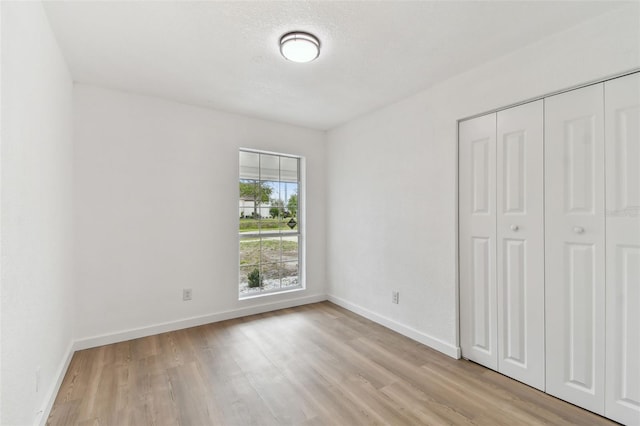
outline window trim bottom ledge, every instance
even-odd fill
[[[259,298],[267,296],[270,296],[290,293],[302,291],[306,290],[305,286],[300,285],[290,289],[282,290],[275,290],[253,294],[245,296],[239,295],[238,299],[239,301],[252,299]]]

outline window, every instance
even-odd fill
[[[300,210],[300,159],[292,156],[241,150],[239,156],[239,298],[303,288],[300,270],[300,259],[302,235],[300,221],[303,216]]]

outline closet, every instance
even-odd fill
[[[544,314],[543,203],[543,102],[538,101],[460,123],[460,245],[461,323],[465,325],[462,336],[463,356],[542,390],[544,386]]]
[[[625,424],[640,424],[640,72],[459,122],[459,226],[460,342],[464,357],[565,400]]]

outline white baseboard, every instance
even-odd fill
[[[33,424],[44,426],[47,421],[59,390],[67,371],[74,353],[75,352],[73,340],[69,345],[65,355],[57,371],[57,378],[50,388],[45,397],[44,401],[46,404],[38,414]]]
[[[34,425],[45,425],[48,418],[61,385],[75,351],[129,340],[211,323],[262,313],[308,304],[326,301],[326,295],[316,295],[263,304],[249,307],[225,311],[218,313],[195,317],[117,332],[82,339],[71,342],[64,358],[58,370],[57,379],[49,391],[45,399],[46,405],[36,418]]]
[[[327,299],[332,302],[359,315],[384,326],[401,334],[456,359],[461,358],[461,352],[460,348],[442,340],[428,335],[415,329],[373,312],[367,309],[332,295],[328,295]]]
[[[74,344],[74,350],[81,350],[158,334],[207,324],[271,311],[320,302],[327,300],[326,295],[314,295],[277,302],[251,306],[251,307],[235,309],[207,315],[189,318],[132,329],[76,340]]]
[[[65,357],[59,366],[57,379],[49,391],[45,400],[46,404],[40,416],[36,418],[35,425],[45,425],[60,387],[75,351],[129,340],[211,323],[262,313],[308,304],[321,302],[327,300],[410,338],[456,359],[460,358],[460,348],[404,325],[340,298],[329,295],[315,295],[277,302],[258,305],[174,321],[76,340],[70,344]]]

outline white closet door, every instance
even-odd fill
[[[499,372],[544,391],[544,247],[543,104],[541,100],[502,111],[497,114],[497,296],[498,322],[498,370]]]
[[[605,82],[606,164],[606,265],[607,269],[606,320],[606,373],[605,412],[606,416],[628,425],[640,425],[640,73]]]
[[[546,390],[551,394],[600,414],[604,414],[605,330],[604,170],[603,84],[598,84],[551,97],[545,99],[545,275],[546,339]]]
[[[495,196],[496,180],[496,153],[495,149],[496,115],[492,114],[460,123],[459,132],[459,172],[460,268],[460,290],[461,346],[464,357],[493,369],[497,369],[496,282],[495,270],[496,236],[496,200]]]

